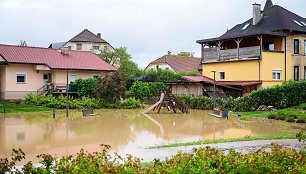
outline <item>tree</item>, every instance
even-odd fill
[[[192,57],[194,56],[194,53],[192,52],[181,52],[177,55],[181,56]]]
[[[123,71],[125,75],[125,81],[128,87],[129,85],[130,87],[130,81],[137,77],[141,75],[141,71],[136,63],[132,61],[132,58],[130,54],[128,54],[127,49],[124,47],[119,47],[121,48],[117,48],[116,50],[120,58],[120,65],[119,70]]]
[[[118,71],[115,72],[111,74],[109,74],[102,78],[99,78],[97,81],[97,86],[95,91],[97,98],[103,99],[104,100],[108,102],[116,102],[120,100],[120,98],[124,98],[125,96],[126,86],[124,80],[124,74],[123,72],[118,70]]]
[[[111,65],[117,67],[117,69],[120,65],[120,57],[117,51],[117,49],[114,50],[116,51],[105,50],[101,50],[101,51],[98,55],[101,59],[105,61]]]

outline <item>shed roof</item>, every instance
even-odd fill
[[[82,70],[105,71],[114,71],[117,69],[107,63],[94,54],[90,52],[80,51],[69,51],[68,55],[63,54],[58,50],[48,48],[32,47],[17,46],[11,45],[6,45],[0,44],[0,55],[7,63],[30,64],[36,64],[45,65],[52,69],[65,69]]]

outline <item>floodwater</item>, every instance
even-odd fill
[[[25,152],[27,157],[26,161],[30,161],[36,162],[39,160],[35,157],[39,154],[46,153],[59,156],[74,154],[83,149],[90,152],[95,152],[100,150],[100,144],[106,144],[111,146],[111,152],[116,152],[122,155],[131,154],[136,156],[147,147],[162,144],[208,139],[234,138],[248,136],[298,133],[305,125],[281,121],[262,119],[254,119],[251,121],[238,121],[238,116],[230,116],[229,120],[218,119],[207,115],[209,111],[191,110],[190,114],[150,114],[146,116],[141,115],[142,110],[96,110],[96,116],[90,117],[83,117],[80,111],[70,111],[69,118],[65,119],[65,112],[61,111],[57,112],[57,119],[52,119],[52,112],[36,113],[9,114],[0,116],[0,157],[9,157],[13,148],[20,148]]]

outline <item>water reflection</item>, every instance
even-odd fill
[[[213,139],[243,137],[249,135],[263,135],[292,133],[296,133],[301,126],[297,124],[291,124],[281,121],[256,119],[252,122],[248,122],[244,121],[238,122],[237,117],[232,117],[228,120],[218,119],[208,116],[207,111],[202,111],[192,110],[190,114],[186,115],[174,114],[156,114],[141,116],[141,110],[100,110],[95,112],[101,115],[93,117],[83,117],[79,111],[70,112],[69,120],[65,118],[65,112],[59,112],[56,119],[52,119],[52,113],[49,112],[36,114],[31,113],[25,114],[16,114],[0,116],[0,156],[9,156],[11,152],[12,148],[20,148],[26,152],[28,160],[37,161],[36,154],[46,153],[55,154],[59,156],[77,153],[82,148],[90,152],[99,151],[100,144],[107,144],[112,146],[112,151],[116,151],[120,154],[135,154],[140,153],[139,149],[157,144],[165,143],[180,142],[203,139]]]

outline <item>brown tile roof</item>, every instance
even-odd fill
[[[189,57],[174,55],[166,55],[150,63],[149,65],[156,64],[167,64],[176,72],[198,72],[198,65],[200,65],[201,59],[199,58],[193,57]]]
[[[107,42],[93,33],[87,29],[84,29],[83,31],[68,41],[73,42],[88,42],[103,43],[107,43]]]

